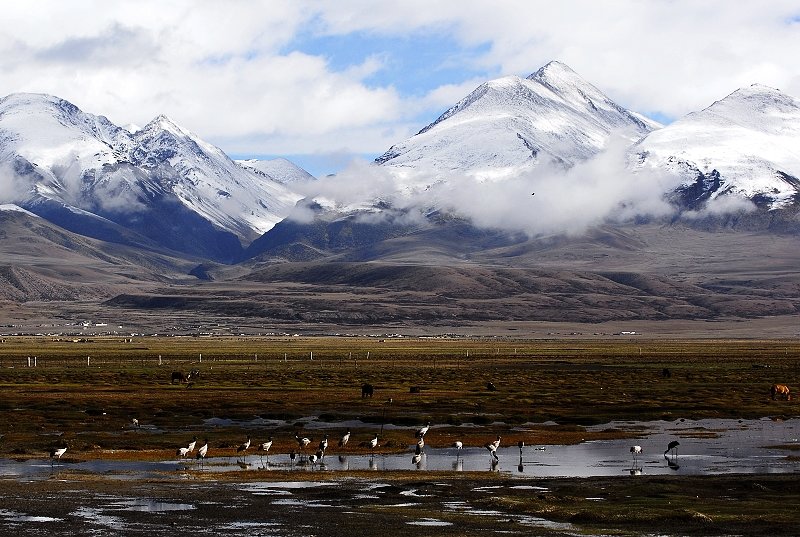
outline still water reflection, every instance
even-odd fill
[[[124,479],[168,474],[180,477],[187,469],[213,473],[217,472],[290,470],[312,472],[359,470],[455,471],[500,472],[519,476],[564,477],[658,474],[710,475],[732,473],[783,473],[800,471],[800,458],[791,456],[800,446],[800,420],[762,420],[685,420],[673,422],[618,422],[590,428],[594,430],[616,429],[633,431],[640,437],[635,440],[592,441],[569,446],[537,445],[534,431],[522,451],[516,446],[500,446],[496,461],[484,448],[444,449],[427,448],[419,460],[413,457],[413,452],[387,455],[338,456],[332,451],[319,463],[291,462],[286,454],[272,454],[268,459],[253,455],[238,463],[226,457],[208,458],[201,467],[193,461],[183,462],[169,461],[151,462],[92,460],[74,463],[64,463],[51,467],[49,461],[0,459],[0,476],[27,478],[47,476],[64,471],[102,474]],[[633,443],[642,446],[642,452],[635,461],[630,452]],[[679,440],[677,449],[665,455],[669,442]]]

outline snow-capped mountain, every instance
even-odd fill
[[[293,183],[314,180],[314,176],[285,158],[277,158],[268,160],[251,159],[234,161],[244,168],[260,173],[265,174],[273,180],[285,185],[290,185]]]
[[[661,125],[618,105],[564,64],[555,61],[549,63],[525,79],[515,76],[508,76],[484,83],[416,135],[394,146],[375,161],[393,168],[401,175],[422,171],[466,173],[481,178],[503,178],[540,163],[553,163],[568,167],[594,156],[605,148],[612,136],[619,136],[633,142]]]
[[[219,227],[232,232],[248,242],[268,230],[284,217],[300,197],[289,190],[266,174],[255,174],[232,161],[223,151],[177,125],[163,114],[132,135],[134,146],[130,153],[131,163],[157,177],[168,179],[170,191],[177,196],[184,205]]]
[[[692,113],[662,129],[652,132],[631,148],[633,166],[667,169],[682,178],[684,190],[693,187],[692,195],[701,200],[713,199],[725,194],[733,194],[754,200],[766,202],[770,208],[778,208],[793,202],[800,192],[800,101],[775,89],[756,84],[736,91],[701,111]]]
[[[100,238],[109,239],[104,222],[132,230],[160,245],[186,252],[221,258],[235,256],[242,243],[248,243],[282,220],[300,197],[268,175],[239,166],[220,150],[161,115],[134,133],[115,125],[104,117],[85,113],[69,102],[52,96],[36,94],[12,94],[0,100],[0,161],[14,171],[14,192],[3,193],[4,201],[14,202],[61,225],[83,233],[94,230]]]

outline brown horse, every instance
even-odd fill
[[[780,397],[787,400],[791,400],[790,390],[789,387],[783,384],[774,384],[770,389],[771,398],[774,400]]]

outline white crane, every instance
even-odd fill
[[[638,460],[638,456],[642,453],[642,447],[639,445],[634,445],[632,446],[631,446],[629,451],[633,455],[633,459],[634,465],[635,466]]]
[[[421,428],[417,430],[415,436],[418,438],[422,438],[428,431],[430,426],[430,422],[429,421],[426,425]]]
[[[196,458],[201,461],[201,466],[207,455],[208,449],[208,440],[206,439],[204,444],[199,448],[197,453]]]
[[[55,448],[50,451],[51,465],[51,467],[54,463],[54,460],[57,459],[60,461],[60,458],[64,455],[67,450],[67,447],[62,447],[60,448]]]
[[[268,453],[273,443],[273,438],[271,435],[267,441],[262,443],[258,446],[258,450],[261,457],[262,463],[263,467],[263,453],[267,454],[267,463],[269,463],[269,457]]]
[[[295,435],[295,437],[301,452],[301,456],[303,454],[306,447],[311,443],[311,439],[308,437],[302,437],[302,438],[297,435]]]

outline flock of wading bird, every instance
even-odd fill
[[[313,442],[312,438],[295,434],[294,438],[297,444],[297,450],[292,449],[288,455],[290,467],[297,465],[310,466],[312,470],[316,468],[324,469],[329,435],[325,434],[318,444],[316,451],[306,452]],[[202,467],[209,453],[209,443],[207,437],[199,447],[196,435],[187,445],[177,448],[176,455],[179,459],[196,458]],[[432,425],[429,423],[416,430],[414,435],[416,442],[411,462],[419,469],[422,464],[422,459],[425,454],[425,437]],[[494,440],[483,445],[490,455],[491,470],[496,470],[500,459],[498,453],[502,438],[498,434]],[[245,441],[236,448],[237,463],[244,468],[248,468],[247,457],[252,444],[249,434]],[[671,469],[677,469],[677,449],[680,443],[676,440],[670,441],[663,455]],[[629,450],[634,461],[629,472],[633,475],[641,474],[642,468],[639,463],[639,457],[643,452],[641,445],[632,445]],[[260,456],[263,467],[265,456],[269,465],[269,454],[274,442],[273,436],[269,436],[267,441],[257,444],[255,451]],[[379,445],[379,433],[375,434],[365,445],[370,449],[370,460],[374,458],[375,450]],[[60,459],[68,449],[64,446],[50,450],[51,465]],[[338,448],[345,448],[351,440],[351,432],[349,428],[338,441]],[[454,441],[451,446],[456,452],[456,460],[460,458],[463,447],[462,441]],[[522,469],[524,441],[520,440],[518,444],[519,452],[519,468]],[[137,430],[140,424],[135,417],[130,424]],[[544,450],[544,447],[537,447],[536,450]]]

